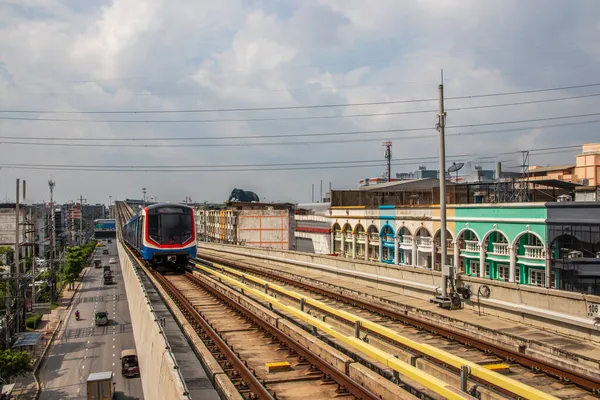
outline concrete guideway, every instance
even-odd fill
[[[292,307],[285,305],[272,296],[258,290],[252,288],[247,285],[207,267],[196,265],[197,268],[207,273],[215,276],[239,288],[241,288],[255,296],[270,303],[276,308],[290,314],[308,324],[324,332],[345,344],[366,354],[403,375],[406,376],[447,399],[473,399],[473,397],[457,391],[449,385],[442,381],[406,363],[397,359],[391,354],[382,351],[362,341],[351,336],[347,336],[337,331],[333,326]]]
[[[205,369],[192,348],[188,339],[181,330],[171,311],[155,287],[150,277],[145,274],[142,268],[133,262],[131,257],[120,242],[118,245],[124,280],[127,286],[127,297],[132,313],[133,332],[138,346],[138,357],[141,370],[146,372],[142,377],[142,382],[146,399],[192,399],[199,398],[209,400],[220,398],[213,386],[212,377],[207,376]]]
[[[532,387],[492,371],[484,367],[424,343],[420,343],[404,337],[391,329],[345,311],[333,308],[322,302],[306,296],[284,288],[278,285],[250,275],[245,274],[228,267],[215,264],[215,266],[235,275],[284,294],[299,301],[303,301],[308,305],[312,305],[328,313],[365,328],[369,330],[419,352],[460,370],[464,366],[469,367],[472,376],[528,399],[557,399],[556,397],[548,395]]]
[[[498,281],[492,281],[469,277],[462,277],[473,286],[473,293],[476,294],[476,289],[481,285],[493,286],[500,295],[495,298],[480,298],[479,303],[486,312],[511,318],[511,313],[533,324],[547,321],[540,327],[551,328],[554,323],[556,331],[580,337],[582,332],[588,332],[583,338],[600,341],[600,328],[595,320],[582,315],[587,309],[588,303],[600,304],[600,297],[556,290],[549,290],[532,286],[521,286]],[[274,262],[279,262],[349,277],[357,278],[365,281],[376,282],[382,287],[397,288],[402,291],[419,298],[432,297],[440,286],[434,283],[438,273],[423,269],[378,263],[369,263],[361,260],[341,259],[308,253],[304,254],[296,252],[264,248],[255,248],[199,242],[199,248],[203,247],[241,256],[255,257]],[[513,301],[519,299],[527,298],[531,302],[539,298],[540,305],[525,304],[520,301]],[[412,276],[413,280],[398,278],[398,271],[405,271]],[[508,287],[517,287],[528,292],[526,294],[513,293]],[[564,309],[574,308],[578,310],[578,314],[564,312]],[[541,305],[551,304],[559,309],[548,309]],[[562,304],[554,300],[559,295],[564,298]],[[470,301],[472,307],[478,307],[473,296]],[[366,271],[377,271],[376,273]]]
[[[351,293],[367,298],[371,297],[413,317],[467,335],[475,335],[510,348],[518,349],[521,353],[534,357],[545,359],[578,373],[599,379],[600,375],[597,368],[600,357],[600,345],[588,339],[579,338],[581,328],[569,330],[560,322],[552,323],[537,316],[530,318],[523,314],[513,314],[509,311],[498,312],[501,315],[488,314],[489,309],[482,305],[482,314],[477,313],[479,308],[448,311],[434,305],[418,293],[403,286],[385,281],[386,277],[380,274],[371,279],[362,278],[359,271],[353,271],[349,261],[294,252],[274,251],[270,249],[252,249],[233,246],[199,243],[199,255],[204,251],[217,257],[227,257],[233,260],[253,262],[258,263],[266,268],[280,269],[321,282],[345,288]],[[360,270],[367,267],[381,271],[389,266],[371,265],[360,266]],[[310,259],[320,260],[340,267],[309,262]],[[419,276],[420,271],[411,271],[415,280],[428,278]],[[513,317],[522,317],[525,321],[515,321]],[[541,324],[540,328],[531,324]],[[573,297],[572,293],[564,294]]]
[[[47,359],[40,371],[39,376],[42,383],[42,390],[40,398],[49,400],[67,398],[73,399],[86,397],[86,381],[89,374],[95,372],[112,371],[114,375],[115,389],[117,393],[117,398],[138,399],[144,398],[140,377],[126,378],[121,375],[120,354],[122,350],[136,347],[133,336],[129,309],[125,293],[125,288],[118,264],[110,264],[116,283],[104,286],[102,269],[91,268],[84,278],[79,290],[75,296],[71,312],[66,316],[64,323],[48,353]],[[104,249],[109,249],[109,255],[100,255],[96,253],[94,257],[102,259],[102,265],[109,265],[109,257],[117,258],[116,244],[108,244]],[[94,326],[94,315],[96,311],[108,311],[109,322],[108,326]],[[78,322],[73,313],[78,308],[81,318]],[[142,377],[145,371],[141,369]]]

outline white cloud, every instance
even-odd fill
[[[444,68],[446,97],[503,92],[596,82],[595,71],[600,60],[597,17],[600,5],[592,0],[574,3],[450,1],[405,1],[327,0],[247,3],[240,0],[166,2],[162,0],[139,1],[42,2],[31,0],[0,4],[0,108],[61,110],[212,109],[351,103],[436,98],[440,72]],[[392,139],[394,158],[428,157],[437,154],[435,135],[435,112],[354,118],[213,123],[121,123],[0,121],[0,136],[106,138],[143,137],[156,139],[149,144],[216,143],[212,141],[166,141],[159,138],[300,134],[431,127],[430,131],[280,139],[241,139],[240,144],[294,141],[339,141],[335,144],[217,147],[136,147],[108,147],[77,147],[0,145],[0,158],[6,163],[94,165],[211,165],[289,163],[383,159],[381,141]],[[234,186],[251,189],[270,200],[309,200],[311,184],[333,181],[334,187],[352,187],[364,176],[382,174],[383,167],[285,171],[167,173],[0,170],[0,186],[12,189],[16,176],[28,180],[32,199],[48,198],[46,182],[51,174],[56,181],[58,200],[70,200],[81,193],[91,201],[141,196],[141,187],[147,187],[150,195],[166,200],[180,200],[187,195],[198,200],[223,201]],[[559,146],[595,140],[597,125],[538,128],[551,122],[448,129],[447,154],[489,154],[528,148]],[[140,115],[1,114],[5,115],[92,120],[160,119],[191,120],[328,116],[434,110],[438,103],[433,102],[339,108],[246,112]],[[448,112],[448,125],[466,125],[597,112],[598,97],[559,102]],[[593,89],[446,101],[448,109],[593,93]],[[574,153],[532,156],[531,163],[571,162]],[[524,126],[534,127],[529,131],[452,136],[456,133]],[[395,166],[394,171],[412,171],[417,165]],[[517,155],[500,157],[518,165]],[[420,140],[401,138],[425,134]]]

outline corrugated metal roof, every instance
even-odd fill
[[[369,186],[364,186],[359,188],[359,190],[368,191],[383,191],[387,192],[392,191],[419,190],[424,190],[431,189],[439,187],[439,180],[436,178],[420,178],[422,179],[407,180],[392,182],[388,182],[380,184]],[[448,186],[456,184],[450,182],[445,182]]]
[[[534,168],[530,167],[529,170],[530,173],[544,172],[555,171],[564,170],[568,169],[575,168],[576,164],[566,164],[564,165],[546,166],[536,167]]]

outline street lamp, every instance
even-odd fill
[[[143,202],[145,208],[146,202],[146,188],[142,188],[143,194]]]

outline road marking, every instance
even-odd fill
[[[86,348],[86,352],[87,351],[90,349]],[[88,343],[89,343],[89,342],[88,341]]]
[[[82,365],[82,369],[84,369],[84,367],[86,366]]]
[[[115,345],[113,345],[113,350],[115,347]]]
[[[112,356],[115,357],[115,353],[114,352]]]
[[[117,339],[113,338],[113,342],[114,341]]]
[[[115,366],[115,363],[113,361],[112,366]]]
[[[80,392],[80,388],[78,388],[77,391],[78,394]]]
[[[87,343],[89,344],[90,342],[88,339]]]

